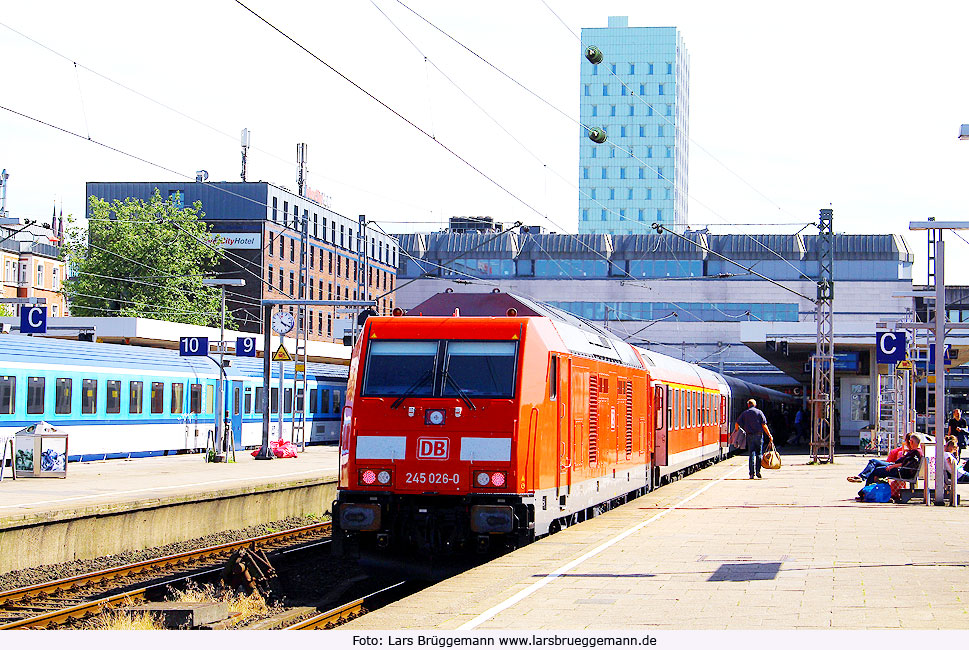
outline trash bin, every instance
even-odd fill
[[[17,432],[15,436],[14,469],[16,478],[36,477],[47,478],[66,478],[67,468],[68,434],[60,432],[47,423],[43,421]]]

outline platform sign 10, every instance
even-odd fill
[[[180,337],[180,343],[179,348],[180,356],[207,356],[209,349],[209,342],[207,337]]]
[[[236,344],[236,356],[243,357],[256,357],[256,339],[253,337],[237,337]]]

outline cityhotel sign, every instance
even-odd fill
[[[230,232],[226,233],[212,233],[210,242],[224,249],[257,249],[261,248],[261,233],[237,233]]]

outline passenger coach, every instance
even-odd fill
[[[181,357],[174,350],[5,335],[0,337],[0,436],[10,434],[42,420],[69,434],[69,460],[93,460],[199,451],[205,448],[214,425],[214,400],[218,371],[215,361],[202,357]],[[282,406],[285,422],[290,420],[294,409],[304,408],[307,442],[335,442],[339,434],[339,419],[346,382],[347,366],[312,363],[307,364],[307,397],[302,390],[294,395],[291,371],[286,373],[283,395],[280,400],[275,363],[273,369],[270,411],[276,415]],[[232,357],[232,365],[227,370],[226,407],[230,415],[236,450],[260,445],[262,437],[263,360]],[[275,436],[276,417],[271,418]]]

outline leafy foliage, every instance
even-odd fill
[[[117,316],[142,317],[199,325],[218,325],[220,317],[220,289],[202,285],[202,276],[212,273],[224,253],[204,243],[215,240],[207,225],[199,219],[205,216],[198,201],[190,207],[181,208],[172,197],[164,201],[157,190],[148,202],[130,198],[110,204],[93,196],[89,200],[89,220],[87,229],[71,226],[63,251],[68,263],[68,273],[62,290],[69,300],[72,316]],[[226,326],[233,326],[231,315],[226,315]]]

